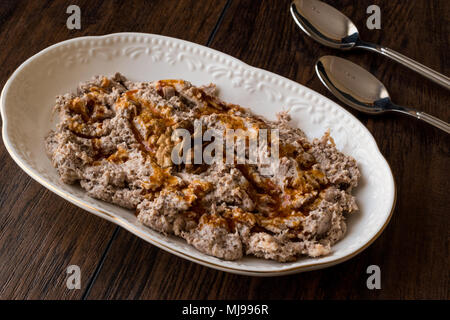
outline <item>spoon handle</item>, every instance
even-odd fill
[[[359,47],[368,50],[377,52],[411,69],[433,81],[438,84],[444,87],[448,90],[450,90],[450,78],[427,67],[421,64],[416,61],[405,56],[391,49],[378,45],[367,43],[362,43]]]
[[[405,108],[401,108],[394,111],[399,111],[403,113],[406,113],[416,118],[424,121],[446,132],[446,133],[450,133],[450,125],[444,121],[437,118],[424,112],[414,110]]]
[[[450,133],[450,125],[444,121],[437,118],[433,116],[423,112],[416,112],[416,116],[417,118],[426,122],[446,132],[446,133]]]

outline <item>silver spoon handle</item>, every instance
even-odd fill
[[[423,112],[415,112],[417,118],[426,122],[446,132],[446,133],[450,133],[450,125],[444,121],[437,118],[433,116]]]
[[[400,109],[396,109],[395,111],[400,111],[398,112],[406,113],[416,118],[424,121],[446,132],[446,133],[450,133],[450,125],[444,121],[437,118],[424,112],[414,110],[400,107]]]
[[[391,49],[382,46],[369,43],[362,43],[358,47],[377,52],[411,69],[433,81],[438,84],[444,87],[448,90],[450,90],[450,78],[428,67],[421,64],[416,61],[405,56]]]

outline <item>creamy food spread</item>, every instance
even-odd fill
[[[46,137],[46,148],[53,165],[64,182],[69,184],[78,183],[92,197],[135,210],[138,220],[150,228],[180,237],[203,253],[227,260],[236,260],[248,255],[280,261],[293,261],[303,255],[317,257],[330,253],[332,245],[344,236],[346,229],[345,216],[358,210],[351,192],[357,185],[360,173],[354,159],[339,152],[329,134],[310,142],[299,128],[290,127],[288,113],[279,113],[277,121],[268,121],[237,105],[226,103],[217,98],[215,85],[197,87],[184,80],[163,80],[151,82],[131,82],[119,73],[110,78],[99,76],[80,85],[76,92],[57,97],[55,109],[59,116],[57,128]],[[181,128],[193,133],[196,126],[205,129],[221,130],[236,129],[249,130],[278,129],[279,161],[271,164],[272,175],[262,175],[262,165],[219,162],[212,164],[174,164],[170,154],[178,141],[172,137],[174,130]]]

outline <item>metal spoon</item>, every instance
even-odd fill
[[[384,85],[368,71],[349,61],[335,56],[323,56],[317,62],[315,68],[318,76],[323,84],[340,100],[344,103],[360,111],[371,114],[380,114],[385,112],[392,111],[403,113],[424,121],[450,134],[450,125],[447,123],[435,117],[419,111],[397,105],[392,102],[388,92]]]
[[[323,45],[339,49],[347,50],[355,48],[360,48],[379,53],[396,61],[413,70],[448,89],[450,89],[450,78],[443,75],[403,55],[383,46],[362,41],[359,37],[359,33],[356,27],[350,19],[333,7],[318,0],[295,0],[291,5],[290,10],[293,17],[298,26],[308,35]]]

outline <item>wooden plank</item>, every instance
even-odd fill
[[[121,230],[106,258],[103,269],[95,283],[89,298],[98,299],[299,299],[389,299],[434,298],[449,299],[448,248],[448,178],[449,156],[448,135],[417,121],[398,116],[369,117],[350,110],[363,122],[374,135],[381,150],[391,165],[398,188],[397,206],[391,223],[378,240],[362,253],[349,261],[328,269],[277,278],[255,278],[228,274],[199,266],[168,254]],[[269,1],[233,0],[212,43],[213,48],[234,56],[254,66],[263,68],[282,75],[307,86],[335,100],[320,83],[314,72],[314,63],[321,56],[329,54],[345,57],[369,69],[387,85],[398,104],[412,105],[449,121],[449,93],[401,66],[368,52],[340,52],[320,46],[302,33],[293,22],[288,11],[290,1]],[[333,5],[352,18],[357,24],[364,39],[383,44],[449,75],[448,57],[449,45],[448,2],[444,0],[434,1],[420,0],[409,3],[390,1],[362,0],[356,5],[350,0],[333,1]],[[381,7],[382,30],[369,30],[365,27],[366,9],[372,3]],[[379,265],[382,273],[382,290],[368,290],[366,286],[366,268],[373,264]]]
[[[0,299],[74,299],[81,298],[115,230],[115,226],[81,210],[48,191],[32,180],[18,168],[1,145],[0,154],[2,169],[0,182]],[[129,1],[119,2],[105,1],[95,2],[86,0],[76,1],[82,13],[81,30],[67,30],[66,25],[66,8],[70,3],[61,0],[53,1],[3,1],[0,10],[0,58],[2,65],[0,72],[0,84],[3,86],[10,74],[26,59],[49,45],[70,38],[87,35],[97,35],[125,31],[156,33],[180,38],[205,44],[217,21],[225,2],[224,0],[206,4],[196,0],[180,1]],[[67,290],[66,285],[66,267],[72,264],[80,265],[82,276],[82,290]]]

